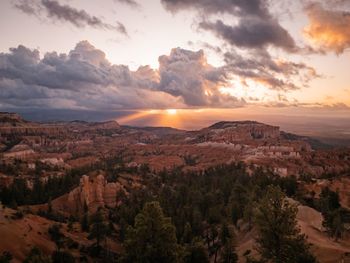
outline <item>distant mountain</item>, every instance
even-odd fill
[[[314,149],[330,149],[332,146],[310,137],[298,135],[286,132],[280,130],[278,126],[274,126],[250,120],[242,121],[221,121],[200,130],[192,131],[187,131],[169,127],[138,127],[125,125],[121,126],[115,121],[91,122],[81,120],[49,122],[44,123],[32,122],[23,119],[18,113],[4,112],[0,112],[0,133],[14,133],[18,134],[25,133],[53,133],[72,130],[76,132],[90,130],[112,130],[123,129],[127,131],[128,129],[136,131],[150,133],[160,137],[169,136],[176,136],[178,141],[191,139],[192,143],[197,143],[209,141],[214,142],[219,142],[234,143],[239,141],[262,140],[277,140],[279,139],[293,141],[302,141],[307,143]]]

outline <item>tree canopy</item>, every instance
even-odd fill
[[[309,251],[309,246],[306,241],[306,236],[300,233],[300,229],[298,228],[296,219],[297,209],[296,205],[291,204],[278,186],[268,186],[266,193],[258,204],[256,210],[255,221],[258,231],[258,237],[256,240],[258,245],[258,249],[263,259],[276,263],[298,263],[317,262]]]
[[[125,260],[127,262],[142,262],[146,263],[157,262],[161,262],[168,263],[177,262],[179,257],[178,252],[178,248],[175,228],[169,217],[165,217],[159,203],[157,202],[147,202],[144,206],[141,212],[136,217],[134,227],[129,227],[126,235],[125,246],[126,251]]]

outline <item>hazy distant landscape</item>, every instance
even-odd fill
[[[182,113],[179,109],[179,115],[181,115],[182,122],[174,126],[169,123],[170,127],[184,129],[199,129],[216,122],[223,120],[254,120],[279,126],[285,131],[307,136],[314,137],[333,145],[346,146],[350,146],[350,111],[345,111],[342,115],[319,114],[313,115],[313,114],[302,116],[298,115],[278,114],[278,115],[269,113],[263,114],[256,114],[246,113],[240,109],[222,114],[217,114],[208,117],[206,114],[194,114]],[[22,111],[17,111],[28,120],[49,122],[60,121],[71,121],[75,120],[94,121],[118,120],[137,113],[139,111],[130,110],[111,112],[80,111],[66,110],[50,110],[43,112],[39,110],[30,110]],[[160,113],[128,121],[121,123],[126,125],[141,126],[166,126],[158,122]],[[238,114],[234,112],[239,110]]]

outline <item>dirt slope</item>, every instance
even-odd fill
[[[45,254],[51,254],[55,249],[55,244],[50,239],[47,232],[52,222],[44,218],[33,215],[27,215],[21,219],[12,219],[11,217],[15,212],[14,210],[6,208],[6,209],[1,208],[0,215],[0,254],[4,251],[9,251],[13,256],[13,263],[22,262],[31,249],[31,248],[35,246],[42,250]]]
[[[345,259],[349,260],[346,255],[350,253],[350,241],[348,238],[337,242],[327,236],[322,226],[322,215],[317,211],[312,208],[306,206],[298,205],[297,221],[302,233],[306,234],[311,245],[311,250],[315,256],[316,256],[320,263],[341,263]],[[241,231],[237,237],[238,242],[237,251],[240,259],[239,262],[246,263],[243,255],[247,250],[251,250],[253,255],[257,255],[254,249],[255,245],[254,238],[257,233],[255,229],[251,231]],[[290,200],[294,203],[296,201]]]

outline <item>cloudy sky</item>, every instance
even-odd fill
[[[169,115],[176,115],[170,109],[180,109],[188,115],[203,112],[209,115],[220,110],[225,111],[237,109],[241,112],[275,114],[284,113],[301,115],[312,112],[335,117],[349,113],[350,99],[350,4],[349,0],[248,0],[105,0],[97,1],[75,0],[0,0],[0,109],[24,112],[39,111],[43,113],[64,110],[107,112],[135,112],[132,116],[122,118],[125,122],[163,111]]]

